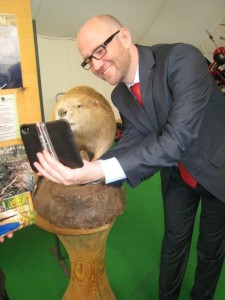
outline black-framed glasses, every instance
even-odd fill
[[[106,47],[112,40],[116,34],[117,34],[121,31],[119,30],[113,34],[102,44],[95,49],[92,53],[92,55],[85,59],[81,64],[81,66],[86,70],[90,70],[93,65],[92,59],[100,60],[107,52]]]

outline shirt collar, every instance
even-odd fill
[[[136,83],[139,83],[140,82],[139,77],[139,65],[138,65],[135,75],[134,82],[130,84],[126,84],[128,88],[129,88]]]

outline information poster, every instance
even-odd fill
[[[17,106],[16,99],[16,95],[14,94],[10,94],[12,95],[0,95],[0,141],[15,139],[21,138],[20,137],[19,124]]]

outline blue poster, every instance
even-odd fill
[[[19,41],[18,37],[17,24],[16,16],[9,14],[0,14],[0,89],[10,89],[19,88],[23,86],[22,79],[22,75],[20,57]]]

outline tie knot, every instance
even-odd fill
[[[131,92],[135,95],[137,99],[141,106],[143,106],[143,103],[141,95],[140,83],[136,83],[130,87]]]
[[[130,89],[135,96],[140,95],[140,83],[136,83],[130,87]]]

